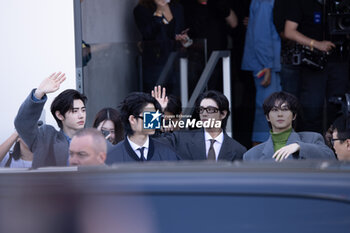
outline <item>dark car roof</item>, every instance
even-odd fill
[[[89,219],[103,216],[104,222],[100,228],[108,229],[108,225],[115,230],[122,227],[123,232],[154,232],[192,232],[223,232],[347,232],[350,228],[350,164],[324,161],[277,163],[212,163],[206,162],[155,163],[138,163],[120,164],[108,167],[48,168],[29,171],[12,172],[0,175],[0,206],[18,203],[19,198],[25,198],[25,206],[36,207],[46,203],[45,209],[54,209],[53,216],[67,212],[71,213],[69,220],[63,218],[61,225],[66,223],[75,224],[89,212]],[[33,213],[33,221],[40,217],[40,222],[50,222],[50,215],[41,216],[40,211],[37,218]],[[23,211],[23,203],[19,202],[18,210]],[[115,219],[124,219],[120,223]],[[139,224],[137,219],[143,219]]]

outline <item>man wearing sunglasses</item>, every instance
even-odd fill
[[[342,117],[337,118],[333,124],[332,129],[332,136],[330,140],[331,143],[334,149],[337,156],[338,160],[345,161],[349,161],[350,159],[350,129],[348,125],[348,121],[345,116],[340,116]]]
[[[149,136],[155,134],[155,129],[148,129],[144,128],[144,112],[155,112],[160,109],[159,103],[151,95],[144,93],[138,92],[129,94],[122,102],[120,105],[120,115],[126,134],[126,138],[115,146],[108,152],[107,157],[106,164],[111,164],[121,162],[128,162],[137,161],[141,162],[146,161],[161,161],[178,160],[179,158],[173,149],[164,144],[153,139]]]
[[[271,129],[269,139],[265,142],[258,145],[252,148],[244,154],[244,160],[274,160],[280,162],[285,160],[300,159],[335,159],[334,154],[330,148],[325,145],[322,135],[312,132],[295,132],[293,129],[293,123],[296,118],[299,107],[298,99],[293,95],[286,92],[275,92],[265,99],[263,106],[265,116]]]
[[[230,137],[229,137],[225,131],[227,120],[230,113],[229,106],[229,102],[225,95],[217,91],[210,90],[200,94],[195,103],[195,108],[203,124],[203,128],[196,130],[186,130],[186,129],[167,134],[159,139],[172,146],[183,160],[213,160],[211,161],[224,160],[229,161],[240,160],[243,158],[243,154],[246,152],[246,148]],[[167,100],[164,87],[162,91],[160,86],[156,86],[152,94],[165,110],[167,104]]]

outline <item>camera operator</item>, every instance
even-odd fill
[[[293,90],[292,93],[299,97],[301,103],[303,108],[303,121],[302,130],[321,132],[323,131],[323,110],[325,97],[327,100],[327,125],[335,120],[336,105],[331,104],[328,100],[332,97],[344,95],[347,90],[348,74],[348,69],[347,60],[334,54],[327,57],[328,63],[321,69],[317,69],[304,65],[297,67],[293,70],[292,75],[283,76],[286,66],[282,66],[281,79],[282,89],[286,91]],[[285,10],[281,15],[285,16],[284,34],[285,38],[307,47],[310,53],[333,53],[333,49],[337,46],[326,38],[330,38],[328,31],[325,25],[324,14],[325,14],[323,2],[316,0],[299,0],[289,1],[277,0],[276,4],[283,5]],[[317,57],[320,55],[312,55]],[[294,83],[299,81],[300,83]]]

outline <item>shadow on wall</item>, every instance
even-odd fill
[[[117,107],[119,103],[129,92],[138,90],[138,79],[137,58],[138,54],[136,44],[141,38],[134,21],[133,14],[133,9],[139,0],[93,0],[89,1],[83,1],[81,5],[83,41],[91,45],[91,59],[83,71],[84,78],[83,89],[88,98],[87,107],[87,126],[91,126],[95,114],[101,109],[105,107]]]

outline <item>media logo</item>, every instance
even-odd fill
[[[158,109],[156,112],[144,112],[143,115],[144,119],[144,123],[143,128],[146,129],[161,129],[161,114]]]

